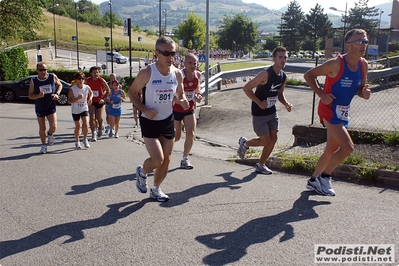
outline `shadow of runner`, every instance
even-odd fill
[[[256,173],[252,173],[242,179],[237,179],[239,178],[232,177],[233,172],[226,172],[228,173],[223,173],[215,176],[221,176],[226,181],[222,182],[208,183],[195,186],[183,191],[174,193],[167,193],[171,199],[170,201],[160,203],[160,206],[168,208],[185,204],[192,198],[193,198],[208,194],[214,191],[219,188],[224,188],[237,189],[241,188],[238,185],[248,182],[254,179],[257,175]]]
[[[196,240],[210,248],[220,250],[203,258],[203,262],[207,265],[224,265],[238,261],[247,254],[247,248],[251,245],[268,241],[284,231],[284,235],[280,238],[280,242],[286,241],[293,238],[295,234],[293,226],[289,223],[317,218],[318,215],[313,208],[319,205],[327,205],[331,202],[309,200],[309,196],[314,194],[305,190],[301,195],[294,203],[292,209],[286,211],[272,216],[257,218],[246,223],[232,232],[220,233],[205,235],[196,237]]]
[[[115,223],[120,219],[125,218],[143,207],[147,203],[151,201],[150,199],[145,199],[135,204],[127,207],[121,210],[120,209],[135,202],[125,202],[108,205],[109,210],[99,217],[94,219],[66,223],[50,227],[39,231],[20,239],[4,241],[0,242],[0,259],[22,252],[45,245],[57,239],[68,235],[70,238],[62,243],[69,243],[84,239],[84,230],[107,226]]]

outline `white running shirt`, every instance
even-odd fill
[[[162,75],[158,70],[154,62],[153,64],[150,64],[151,70],[151,75],[149,80],[146,86],[144,98],[145,100],[144,105],[148,108],[155,109],[158,113],[153,120],[163,120],[169,117],[172,113],[172,104],[177,88],[177,80],[175,72],[176,68],[173,66],[170,67],[170,74],[166,76]],[[142,113],[142,116],[147,118],[144,113]]]
[[[77,98],[79,94],[80,93],[84,94],[83,95],[82,99],[80,99],[76,102],[71,104],[71,108],[72,114],[80,114],[85,111],[88,111],[88,104],[87,102],[89,87],[88,85],[83,85],[83,88],[81,89],[76,85],[75,85],[71,87],[71,89],[73,92],[74,98]]]

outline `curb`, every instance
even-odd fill
[[[341,164],[334,170],[333,175],[334,178],[338,178],[341,180],[353,183],[360,183],[370,185],[384,185],[399,188],[399,172],[391,170],[383,169],[375,169],[375,168]],[[283,159],[275,156],[270,156],[265,164],[272,169],[278,169],[282,171],[289,172],[282,167],[283,163]],[[258,162],[259,158],[255,157],[256,158],[240,159],[236,159],[235,162],[241,164],[250,166],[254,166]],[[367,175],[371,175],[369,180],[362,176]]]

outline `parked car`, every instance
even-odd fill
[[[268,51],[260,51],[257,53],[257,57],[260,58],[267,58],[272,56],[272,53]]]
[[[0,81],[0,94],[3,101],[12,102],[10,101],[28,99],[28,92],[31,78],[36,76],[29,76],[17,81]],[[68,102],[68,97],[69,89],[71,88],[71,84],[64,81],[60,79],[63,87],[59,96],[58,104],[62,105],[66,105]]]
[[[107,57],[106,55],[107,59],[105,59],[109,62],[114,61],[112,62],[116,62],[118,64],[123,64],[127,63],[128,59],[129,58],[124,57],[123,55],[119,53],[114,51],[113,53],[112,51],[113,55],[113,60],[112,60],[112,56],[111,52],[107,52]]]

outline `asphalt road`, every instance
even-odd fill
[[[169,172],[161,188],[172,198],[168,203],[151,202],[147,194],[140,194],[135,187],[135,167],[143,162],[148,155],[139,137],[140,133],[132,128],[133,122],[129,105],[124,106],[120,139],[103,137],[88,150],[74,150],[73,125],[69,106],[58,106],[58,129],[55,135],[56,142],[45,155],[37,154],[40,148],[37,123],[32,102],[19,103],[0,103],[0,167],[1,171],[0,216],[0,262],[1,266],[16,265],[244,265],[312,265],[314,261],[314,244],[395,244],[396,262],[384,265],[398,265],[399,213],[399,192],[388,188],[363,186],[336,181],[333,184],[337,197],[320,196],[305,190],[306,177],[277,171],[269,176],[255,174],[252,167],[230,162],[227,156],[235,153],[234,148],[211,146],[196,140],[191,158],[195,168],[191,170],[177,169],[181,156],[182,140],[176,143]]]

